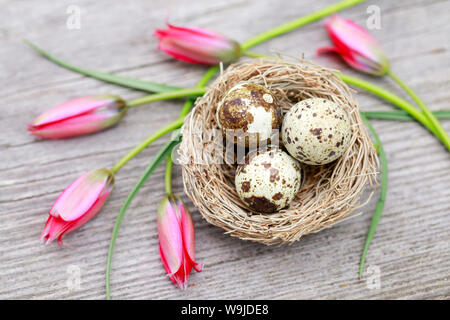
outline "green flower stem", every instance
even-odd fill
[[[361,114],[361,118],[367,126],[371,132],[375,140],[377,147],[378,154],[381,162],[381,180],[380,197],[374,212],[365,243],[362,255],[361,256],[360,264],[359,277],[361,278],[363,273],[366,255],[372,239],[380,219],[384,206],[387,192],[388,180],[388,171],[387,160],[385,152],[381,141],[377,133],[368,120],[364,114]]]
[[[427,128],[439,138],[440,137],[434,127],[431,123],[425,116],[425,115],[418,110],[412,105],[403,99],[396,95],[388,91],[369,82],[362,79],[356,77],[343,74],[338,72],[337,75],[345,82],[354,86],[359,87],[376,95],[392,103],[398,107],[402,109],[408,113]]]
[[[342,10],[349,7],[365,1],[366,0],[344,0],[315,12],[291,21],[287,23],[274,28],[268,31],[262,33],[241,44],[241,46],[244,51],[252,47],[268,40],[286,33],[305,25],[320,19],[331,14]]]
[[[165,189],[166,193],[172,193],[172,183],[171,185],[173,163],[170,155],[172,150],[179,142],[181,138],[179,133],[172,140],[162,147],[138,182],[128,196],[121,209],[116,220],[111,238],[107,261],[105,282],[106,290],[106,299],[111,300],[110,291],[111,265],[116,241],[120,227],[126,212],[132,200],[136,195],[141,187],[148,179],[164,158],[168,157],[165,170]],[[189,111],[194,102],[192,99],[188,99],[184,105],[177,120],[153,134],[132,150],[116,164],[113,169],[117,166],[118,170],[127,162],[147,146],[166,133],[179,127],[183,124],[184,118]],[[219,69],[217,65],[209,68],[198,83],[196,87],[200,88],[204,87],[207,83],[215,74]]]
[[[206,85],[212,78],[217,72],[219,70],[219,66],[211,66],[205,73],[199,82],[197,83],[196,88],[202,88],[206,86]],[[195,101],[191,99],[186,101],[182,108],[180,112],[179,119],[183,119],[189,112],[194,102]]]
[[[164,100],[173,99],[192,96],[201,96],[206,92],[206,88],[201,88],[197,87],[194,88],[179,89],[165,92],[157,93],[134,99],[127,102],[128,107],[135,107],[140,105],[154,102]]]
[[[440,139],[445,144],[445,140],[429,119],[412,105],[403,99],[396,95],[388,91],[369,82],[359,78],[347,75],[340,73],[336,74],[345,82],[361,88],[374,94],[390,102],[409,113],[411,116],[421,123]],[[269,56],[249,51],[245,51],[244,55],[251,57],[258,58],[258,57],[265,58],[274,58]]]
[[[173,149],[179,142],[180,137],[178,134],[175,138],[168,142],[164,145],[153,159],[142,176],[132,190],[128,195],[116,219],[114,227],[111,238],[106,267],[106,275],[105,279],[106,289],[106,297],[108,300],[111,299],[110,293],[110,289],[111,267],[113,254],[115,245],[119,230],[126,212],[129,206],[139,190],[164,159],[166,157],[171,153]]]
[[[404,111],[399,110],[397,111],[361,111],[361,113],[365,115],[368,119],[379,119],[386,120],[407,121],[411,121],[415,120],[411,115]],[[450,119],[450,110],[442,110],[438,111],[432,112],[437,119],[446,120]]]
[[[125,87],[148,92],[162,92],[176,90],[181,88],[178,87],[165,85],[165,84],[156,83],[138,79],[121,76],[110,73],[101,72],[82,68],[71,64],[62,60],[40,48],[36,45],[25,39],[24,42],[37,52],[50,61],[60,66],[78,73],[97,79],[107,82],[119,85]]]
[[[128,196],[121,209],[116,220],[111,238],[107,259],[105,283],[106,289],[106,299],[111,300],[110,291],[111,265],[117,236],[126,212],[132,200],[136,195],[141,187],[148,179],[164,158],[168,157],[165,173],[165,189],[166,193],[172,193],[172,187],[171,183],[173,162],[170,154],[174,147],[179,143],[181,136],[178,134],[175,138],[162,147],[138,182]],[[138,145],[119,161],[111,171],[116,172],[127,162],[151,143],[170,131],[180,127],[183,123],[185,115],[188,113],[194,101],[190,99],[186,101],[181,111],[179,118],[174,122],[160,129]],[[198,83],[196,87],[203,88],[219,69],[217,65],[209,68],[202,78]]]
[[[255,52],[247,50],[243,52],[243,55],[248,57],[257,58],[274,58],[274,57],[262,54]]]
[[[111,169],[112,173],[116,173],[129,161],[143,150],[149,145],[164,135],[180,127],[183,123],[182,119],[178,119],[172,122],[165,126],[161,128],[151,135],[130,151],[115,164]]]
[[[172,156],[169,154],[167,158],[165,172],[165,191],[167,195],[173,194],[172,193],[172,171],[173,165]]]
[[[436,118],[425,104],[410,87],[394,74],[390,70],[387,74],[401,87],[406,91],[415,102],[422,110],[424,115],[429,121],[431,126],[436,130],[436,134],[441,140],[449,151],[450,149],[450,138],[447,133],[442,126],[437,118]]]
[[[216,73],[220,68],[217,66],[211,66],[206,72],[197,84],[196,87],[201,88],[205,86],[208,82]],[[172,190],[171,184],[172,174],[172,168],[173,164],[172,161],[167,161],[166,165],[165,184],[166,193],[168,193],[167,190]],[[178,120],[184,121],[184,117],[188,114],[191,108],[194,103],[194,99],[188,99],[184,104],[181,110],[179,115]]]

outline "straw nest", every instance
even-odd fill
[[[360,117],[359,108],[353,97],[348,86],[344,83],[330,70],[304,60],[288,61],[281,59],[253,59],[233,64],[212,84],[205,95],[197,100],[193,109],[186,118],[182,131],[183,139],[178,151],[183,177],[185,191],[205,219],[210,223],[224,229],[230,234],[241,239],[259,242],[267,245],[294,242],[304,235],[330,227],[347,217],[358,208],[367,202],[371,195],[362,197],[365,186],[375,184],[378,160],[366,128]],[[345,107],[349,115],[353,130],[353,136],[348,148],[343,156],[330,164],[319,166],[310,166],[302,164],[302,186],[289,207],[273,214],[263,214],[251,211],[240,199],[235,189],[234,180],[236,165],[227,159],[226,152],[223,152],[224,139],[216,122],[216,107],[230,88],[242,81],[254,82],[270,89],[277,98],[285,113],[296,102],[313,97],[325,98],[340,104]]]

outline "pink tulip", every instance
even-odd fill
[[[125,101],[119,97],[111,95],[99,95],[95,96],[90,96],[82,97],[70,100],[51,109],[43,113],[27,126],[31,135],[45,139],[59,139],[73,137],[93,133],[107,128],[117,123],[124,115],[127,109]]]
[[[377,40],[370,35],[367,31],[352,21],[344,19],[334,14],[325,26],[335,46],[321,48],[316,52],[319,54],[326,52],[336,52],[352,67],[360,71],[374,75],[381,76],[385,74],[389,71],[389,64],[388,59]]]
[[[107,169],[99,169],[87,172],[77,179],[61,193],[50,210],[48,219],[41,235],[41,240],[47,244],[57,239],[62,246],[62,236],[66,233],[78,228],[83,225],[95,216],[103,206],[113,187],[114,183],[114,176],[112,172]]]
[[[168,195],[163,198],[158,207],[158,215],[157,219],[159,242],[159,246],[160,256],[166,271],[173,283],[183,289],[187,289],[188,278],[190,274],[192,267],[199,273],[202,269],[202,265],[195,262],[195,238],[193,221],[187,209],[180,198],[174,195]]]
[[[154,36],[158,37],[159,41],[158,49],[166,53],[179,60],[191,63],[209,65],[214,65],[222,62],[227,63],[238,59],[241,54],[241,49],[239,43],[224,36],[204,29],[189,27],[179,27],[168,24],[168,29],[157,29]]]

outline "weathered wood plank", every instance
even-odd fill
[[[78,231],[67,236],[65,249],[55,245],[43,246],[38,241],[49,207],[64,187],[86,170],[111,165],[123,154],[157,128],[176,118],[182,101],[163,102],[132,110],[117,127],[106,132],[86,137],[64,141],[37,141],[25,133],[26,123],[48,107],[78,95],[111,92],[131,99],[142,93],[102,83],[64,70],[42,59],[22,43],[22,38],[28,38],[61,57],[87,67],[183,86],[193,86],[205,68],[174,61],[156,50],[156,41],[151,35],[153,28],[163,25],[167,14],[174,23],[212,28],[242,41],[269,28],[325,6],[334,1],[239,1],[140,1],[120,2],[82,0],[42,1],[37,5],[32,1],[6,0],[0,12],[0,70],[2,107],[0,145],[0,205],[2,217],[0,221],[0,299],[100,299],[104,297],[104,271],[109,240],[115,218],[125,197],[163,141],[159,141],[142,153],[118,174],[114,192],[101,214]],[[375,121],[374,125],[384,143],[389,162],[389,193],[384,212],[367,257],[367,265],[380,268],[381,289],[368,289],[365,279],[357,280],[359,260],[376,197],[363,209],[360,215],[322,232],[305,237],[292,246],[268,247],[235,239],[223,234],[222,230],[207,224],[189,202],[196,225],[198,260],[205,263],[204,272],[192,275],[190,288],[184,292],[177,290],[166,277],[158,256],[155,213],[156,205],[163,194],[163,171],[160,167],[131,206],[119,235],[113,264],[112,293],[115,298],[140,299],[280,298],[285,299],[377,299],[381,298],[404,299],[448,299],[450,295],[450,154],[419,124]],[[447,15],[450,5],[448,1],[384,1],[370,1],[341,13],[364,25],[367,5],[379,5],[382,15],[382,29],[373,31],[391,59],[393,70],[408,82],[433,109],[448,109],[450,105],[450,28]],[[316,48],[330,43],[320,21],[259,46],[254,50],[265,54],[274,51],[315,59]],[[67,6],[77,4],[82,10],[81,30],[67,30]],[[392,107],[361,91],[356,97],[365,110],[388,109]],[[71,267],[78,267],[81,273],[80,290],[68,290]],[[318,63],[351,72],[337,59],[319,57]],[[405,96],[390,80],[364,77]],[[180,178],[174,181],[175,192],[182,193],[182,184]],[[175,167],[175,176],[180,177],[180,169]],[[443,125],[450,132],[450,120]]]

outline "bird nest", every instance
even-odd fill
[[[280,59],[253,59],[236,63],[230,66],[212,84],[203,97],[198,98],[193,109],[186,118],[182,131],[183,138],[178,153],[178,159],[181,164],[185,191],[204,218],[210,223],[223,229],[232,236],[269,245],[283,243],[292,243],[308,233],[316,232],[340,222],[369,200],[371,194],[362,197],[366,186],[375,184],[378,159],[367,130],[359,114],[359,108],[348,86],[330,70],[305,60],[287,61]],[[252,211],[239,197],[235,189],[234,178],[237,165],[227,157],[225,144],[229,145],[221,134],[216,119],[216,111],[218,104],[231,87],[244,80],[265,86],[274,93],[285,114],[296,102],[309,98],[316,97],[325,98],[340,104],[345,108],[349,116],[353,132],[349,145],[343,156],[331,163],[319,166],[302,165],[302,183],[300,189],[288,207],[275,213],[265,214]]]

